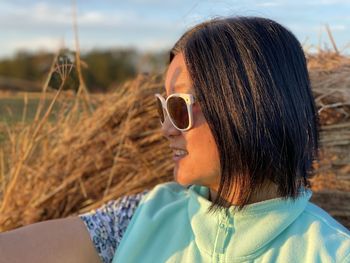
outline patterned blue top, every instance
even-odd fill
[[[79,216],[85,224],[95,247],[103,263],[108,263],[112,262],[115,251],[118,246],[133,215],[142,197],[150,191],[146,190],[134,195],[124,196],[114,200],[110,201],[101,207]]]

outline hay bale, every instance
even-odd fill
[[[105,97],[100,107],[90,116],[83,117],[75,123],[71,121],[64,123],[65,119],[53,125],[59,126],[52,135],[48,134],[51,129],[46,129],[42,135],[46,140],[36,141],[41,147],[30,161],[22,164],[21,174],[16,181],[16,187],[7,190],[3,193],[8,197],[2,204],[0,215],[0,225],[2,231],[14,228],[41,220],[63,217],[74,214],[81,213],[100,206],[108,200],[117,198],[124,195],[139,192],[146,188],[150,188],[157,184],[171,179],[172,172],[171,151],[159,128],[159,122],[154,104],[154,93],[161,92],[162,82],[159,77],[151,77],[139,76],[138,78]],[[18,161],[15,166],[19,167]]]
[[[315,174],[312,180],[312,188],[314,192],[313,201],[328,212],[348,228],[350,228],[350,218],[349,214],[350,208],[350,139],[350,58],[340,55],[337,52],[323,51],[316,55],[308,55],[308,67],[314,96],[319,113],[321,125],[320,134],[320,161],[315,164]]]

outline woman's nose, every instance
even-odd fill
[[[173,136],[176,136],[181,134],[181,131],[180,131],[174,127],[174,126],[171,122],[168,116],[166,116],[161,129],[164,137],[166,137],[168,139]]]

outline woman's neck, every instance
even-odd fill
[[[278,195],[278,187],[276,184],[270,183],[271,184],[266,184],[262,187],[260,191],[257,191],[253,194],[247,204],[251,204],[263,201],[280,197],[280,195]],[[215,189],[210,188],[209,195],[209,201],[213,202],[216,199],[217,195],[217,190]],[[239,202],[237,202],[237,198],[232,197],[228,199],[225,199],[227,205],[230,206],[235,205]],[[229,201],[232,200],[234,201]]]

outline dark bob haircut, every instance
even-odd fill
[[[318,158],[319,138],[319,120],[310,84],[304,52],[296,37],[288,30],[276,22],[269,19],[254,17],[232,17],[228,18],[216,18],[198,25],[186,32],[174,46],[170,53],[170,63],[178,52],[183,54],[192,82],[197,97],[217,145],[220,157],[221,177],[217,197],[209,210],[221,209],[227,207],[224,200],[235,194],[237,209],[242,209],[254,194],[258,194],[266,182],[274,182],[278,188],[278,195],[284,198],[290,197],[294,199],[298,197],[300,187],[310,188],[309,179],[313,172],[312,162]]]

